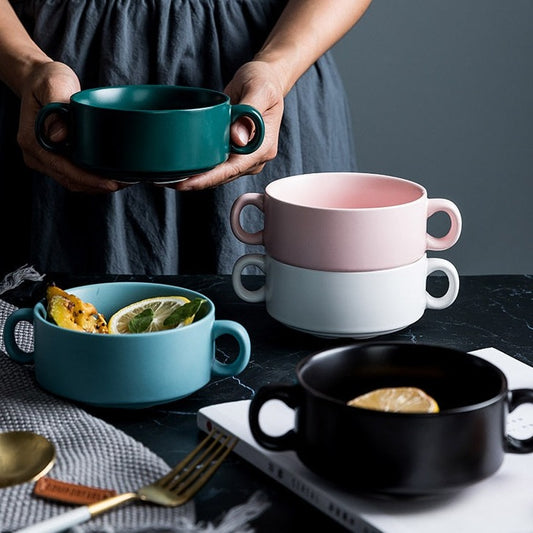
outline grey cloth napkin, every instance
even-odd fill
[[[58,480],[124,492],[128,492],[156,479],[168,471],[169,467],[164,461],[139,442],[111,425],[89,414],[79,407],[45,392],[35,383],[32,366],[19,365],[6,355],[2,335],[5,319],[17,308],[0,299],[0,431],[31,430],[43,435],[55,444],[57,456],[56,463],[48,475]],[[168,533],[205,531],[223,533],[253,531],[247,523],[269,506],[262,494],[254,494],[249,501],[227,512],[219,525],[196,523],[194,502],[175,508],[168,508],[142,503],[132,503],[104,514],[71,530],[77,532],[107,533],[152,532]],[[32,496],[33,482],[0,490],[0,531],[12,531],[68,510],[72,507]],[[33,327],[23,322],[18,324],[16,333],[19,346],[26,350],[33,349]]]

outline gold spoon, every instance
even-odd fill
[[[35,481],[47,473],[52,467],[56,458],[55,446],[47,439],[39,434],[28,431],[13,431],[0,433],[0,489],[26,482]]]

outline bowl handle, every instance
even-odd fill
[[[533,452],[533,436],[525,439],[519,439],[506,434],[504,447],[505,451],[511,453],[529,453]],[[511,412],[519,406],[526,403],[533,403],[533,389],[517,389],[509,392],[509,412]]]
[[[235,262],[232,273],[232,284],[234,291],[238,297],[247,302],[254,303],[264,302],[266,298],[266,290],[265,283],[259,288],[252,290],[246,288],[243,283],[242,274],[246,267],[250,266],[254,266],[266,273],[265,261],[266,257],[265,254],[251,253],[242,256]]]
[[[71,111],[70,104],[59,102],[51,102],[39,110],[35,124],[35,134],[38,141],[41,146],[48,151],[62,155],[66,155],[68,152],[68,139],[63,141],[55,142],[51,140],[46,136],[45,129],[45,122],[48,117],[53,114],[56,114],[68,123]]]
[[[235,338],[238,344],[239,352],[236,358],[230,363],[225,363],[219,360],[215,357],[213,360],[212,369],[213,374],[220,376],[234,376],[240,373],[245,369],[249,362],[251,353],[251,343],[249,335],[246,329],[240,323],[230,320],[215,320],[213,327],[213,336],[215,344],[217,338],[223,335],[229,335]]]
[[[252,435],[259,445],[267,449],[277,451],[296,449],[297,437],[295,430],[291,429],[282,435],[276,436],[265,433],[261,427],[259,420],[259,414],[262,407],[265,403],[271,400],[279,400],[284,403],[289,407],[294,409],[302,403],[302,389],[300,385],[296,384],[292,385],[282,384],[268,384],[263,386],[257,391],[250,404],[249,413],[249,422]]]
[[[243,117],[248,117],[253,122],[255,129],[254,137],[244,146],[240,146],[230,143],[230,148],[231,152],[239,154],[249,154],[257,150],[261,145],[264,139],[265,133],[265,125],[261,113],[255,108],[249,105],[243,104],[236,104],[231,106],[231,122],[232,124],[240,118]]]
[[[34,358],[34,351],[26,352],[17,345],[15,334],[16,325],[21,321],[25,321],[33,324],[33,309],[29,308],[22,308],[13,312],[6,320],[3,331],[3,338],[6,349],[6,351],[10,358],[19,363],[32,363]]]

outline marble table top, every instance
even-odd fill
[[[345,339],[324,339],[290,329],[269,316],[264,305],[245,303],[236,296],[232,288],[230,276],[109,276],[96,278],[77,276],[50,276],[44,281],[53,281],[63,289],[94,282],[139,280],[173,284],[205,293],[216,305],[216,318],[238,321],[249,331],[252,345],[251,363],[239,376],[214,380],[190,397],[162,406],[141,410],[87,409],[93,414],[111,423],[143,443],[170,464],[176,463],[197,443],[201,434],[196,427],[196,414],[199,408],[211,404],[251,398],[259,387],[269,382],[291,382],[294,378],[294,369],[298,361],[315,351],[355,342],[395,341],[446,346],[466,351],[493,347],[533,366],[533,275],[462,276],[458,299],[446,310],[427,310],[420,320],[404,330],[382,337],[360,341]],[[243,502],[256,490],[263,491],[272,504],[253,524],[257,532],[287,532],[296,530],[325,531],[343,531],[339,525],[232,453],[217,473],[196,497],[198,520],[216,521],[225,511]],[[43,282],[20,287],[2,296],[17,306],[33,305],[43,291]],[[445,277],[431,276],[427,285],[432,295],[445,292]],[[257,276],[248,276],[250,287],[263,281]]]

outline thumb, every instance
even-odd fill
[[[253,123],[245,118],[240,118],[232,124],[231,129],[231,139],[233,143],[239,146],[245,146],[253,136]]]

